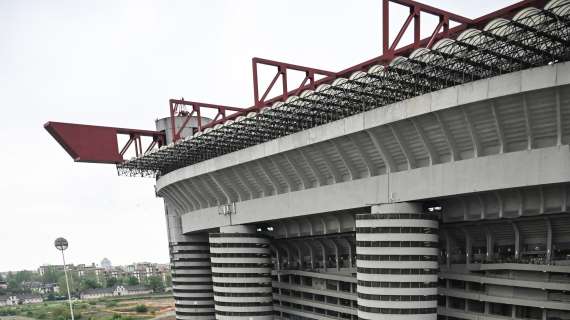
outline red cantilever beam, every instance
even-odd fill
[[[48,122],[43,126],[68,153],[76,162],[104,163],[115,164],[122,163],[124,160],[123,156],[129,147],[134,143],[135,151],[137,156],[143,154],[156,146],[161,146],[164,141],[164,132],[99,126],[54,122]],[[129,141],[119,150],[117,134],[129,135]],[[152,137],[152,142],[144,151],[142,147],[141,137]]]

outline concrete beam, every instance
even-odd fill
[[[325,141],[398,121],[404,119],[455,107],[460,105],[518,93],[522,93],[548,87],[560,86],[570,84],[570,62],[565,62],[502,75],[496,77],[480,80],[441,90],[372,110],[327,124],[306,130],[277,139],[179,169],[160,177],[157,182],[157,191],[165,186],[175,182],[270,156],[275,154],[297,149]]]
[[[566,146],[527,150],[446,163],[383,175],[371,177],[303,190],[244,201],[236,203],[236,214],[231,218],[235,224],[245,224],[257,221],[262,221],[357,208],[372,204],[394,201],[410,201],[443,197],[454,195],[566,182],[570,182],[570,146]],[[183,228],[184,232],[188,232],[217,227],[229,222],[218,215],[216,207],[197,210],[182,216]]]

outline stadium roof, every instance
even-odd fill
[[[270,106],[215,126],[117,165],[119,175],[138,176],[159,176],[183,167],[251,146],[363,112],[441,89],[481,79],[525,69],[570,60],[570,0],[552,0],[542,8],[527,7],[521,10],[510,19],[498,18],[491,21],[482,29],[468,29],[457,35],[454,39],[448,38],[441,39],[430,48],[418,48],[407,57],[396,56],[387,64],[372,65],[367,71],[356,71],[347,78],[337,78],[329,84],[322,84],[314,90],[307,90],[282,102],[277,102]]]

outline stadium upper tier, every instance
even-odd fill
[[[314,90],[303,91],[299,96],[291,96],[287,100],[237,118],[195,134],[117,165],[118,173],[124,175],[158,176],[189,165],[310,128],[318,126],[369,110],[449,87],[477,80],[524,69],[570,60],[570,0],[551,0],[542,9],[530,7],[521,10],[511,20],[500,18],[492,20],[482,29],[466,29],[454,39],[444,38],[434,44],[431,49],[425,48],[416,49],[407,57],[397,56],[387,65],[374,65],[366,71],[356,71],[348,78],[337,78],[329,84],[322,84]]]

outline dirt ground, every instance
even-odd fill
[[[136,297],[120,297],[106,298],[99,300],[86,300],[74,302],[74,314],[81,315],[81,319],[100,320],[123,319],[127,320],[144,319],[174,320],[174,301],[172,296],[168,295],[156,295]],[[55,302],[46,302],[41,304],[25,305],[10,307],[1,307],[0,311],[10,311],[11,316],[0,316],[0,320],[25,320],[38,319],[47,320],[69,318],[69,310],[65,301],[57,301]],[[146,311],[140,311],[142,305]],[[140,307],[137,313],[137,306]]]

